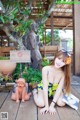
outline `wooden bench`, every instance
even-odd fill
[[[49,60],[53,60],[53,59],[55,55],[58,51],[58,46],[54,45],[51,46],[51,45],[47,46],[40,47],[40,51],[43,57],[45,57]]]
[[[10,50],[15,50],[15,47],[0,47],[0,56],[9,56],[10,54]]]

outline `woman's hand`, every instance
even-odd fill
[[[41,109],[40,112],[42,114],[48,113],[49,109],[48,107],[45,107]]]
[[[50,105],[49,110],[50,115],[52,115],[56,113],[56,111],[54,107]]]

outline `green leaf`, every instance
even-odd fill
[[[10,20],[14,19],[14,14],[11,14],[9,17]]]
[[[4,23],[5,23],[4,17],[2,16],[0,16],[0,20]]]

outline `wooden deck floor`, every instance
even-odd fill
[[[79,109],[77,111],[71,108],[66,105],[66,107],[60,108],[62,107],[57,107],[56,105],[56,113],[55,115],[51,115],[47,114],[43,115],[40,114],[40,108],[37,108],[35,104],[34,103],[33,98],[32,98],[28,101],[24,103],[17,103],[13,101],[10,99],[11,95],[11,92],[0,92],[0,113],[3,112],[8,112],[8,120],[80,120],[80,102],[79,105]],[[77,92],[75,88],[72,88],[72,94],[73,92],[75,96],[76,95],[80,100],[80,93]],[[4,120],[6,119],[1,119],[1,115],[0,117],[0,120]],[[3,118],[5,115],[6,114],[3,114]]]

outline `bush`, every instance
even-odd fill
[[[23,72],[22,77],[27,81],[25,82],[32,83],[39,83],[42,79],[42,72],[36,69],[30,68],[32,67],[26,68],[26,66]]]
[[[20,71],[21,73],[20,68],[20,63],[18,63],[15,70],[12,75],[14,80],[20,78]],[[22,64],[22,73],[24,71],[25,65],[26,64]]]
[[[50,61],[46,59],[46,58],[45,56],[42,60],[42,64],[41,62],[42,67],[49,65],[50,65]]]
[[[8,57],[0,56],[0,60],[9,60],[11,58]]]

